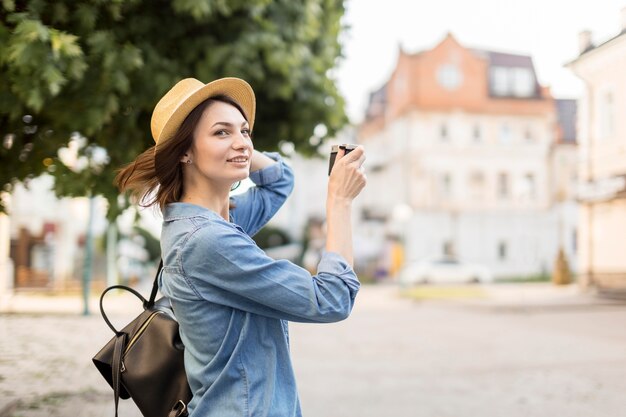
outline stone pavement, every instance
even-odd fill
[[[4,309],[5,314],[0,315],[0,417],[37,417],[70,416],[108,417],[113,415],[113,393],[91,362],[91,358],[113,335],[100,316],[96,298],[92,300],[92,315],[85,317],[81,315],[82,306],[80,297],[58,297],[37,295],[17,294],[10,300],[5,300]],[[116,324],[123,324],[141,309],[140,301],[131,296],[113,296],[107,305]],[[130,401],[121,401],[120,417],[141,417],[140,413]]]
[[[626,416],[623,395],[626,384],[626,304],[599,299],[591,294],[582,294],[576,286],[554,287],[546,283],[484,286],[485,297],[416,301],[401,297],[395,286],[364,286],[352,316],[346,321],[330,325],[291,324],[292,351],[305,417],[375,416],[458,417],[537,417],[584,416],[615,417]],[[0,301],[0,417],[89,416],[113,416],[112,392],[91,363],[91,358],[112,335],[100,316],[95,298],[90,317],[82,317],[80,298],[18,294]],[[140,310],[139,301],[128,295],[113,295],[107,302],[107,309],[120,326]],[[140,417],[139,413],[130,401],[121,401],[120,417]]]

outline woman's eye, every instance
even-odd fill
[[[224,130],[220,130],[215,133],[218,136],[224,136],[228,135],[228,131]]]
[[[241,132],[243,135],[248,137],[252,134],[251,133],[250,129],[243,129]]]

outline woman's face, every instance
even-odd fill
[[[224,102],[217,101],[210,104],[204,111],[194,131],[192,146],[181,162],[186,162],[187,158],[192,161],[185,173],[192,182],[202,182],[207,181],[215,185],[230,187],[233,183],[249,177],[250,163],[253,147],[250,135],[249,124],[237,108]]]

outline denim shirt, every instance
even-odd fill
[[[336,253],[324,253],[314,276],[304,269],[288,261],[270,259],[251,238],[280,208],[293,188],[293,173],[277,154],[266,154],[279,162],[249,175],[256,185],[243,194],[233,197],[235,206],[230,212],[230,223],[209,209],[186,203],[171,203],[165,208],[161,242],[164,266],[159,282],[161,292],[170,299],[180,326],[180,333],[185,346],[185,366],[193,397],[189,405],[190,415],[200,417],[271,417],[302,416],[289,351],[288,321],[319,323],[344,320],[351,312],[360,284],[354,272],[343,257]]]

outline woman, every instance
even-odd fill
[[[121,191],[129,191],[146,205],[159,204],[164,217],[161,241],[164,266],[159,283],[161,292],[170,299],[180,325],[181,337],[185,345],[185,366],[193,397],[188,407],[191,416],[205,417],[256,416],[301,416],[300,408],[290,356],[287,321],[308,322],[335,322],[346,318],[350,313],[360,284],[352,268],[351,203],[366,183],[361,167],[365,157],[361,147],[344,156],[341,150],[329,179],[327,202],[327,244],[315,276],[288,261],[269,259],[250,237],[266,224],[283,204],[293,188],[293,173],[277,154],[254,151],[251,136],[255,114],[255,96],[250,86],[241,79],[225,78],[206,84],[194,79],[181,80],[156,104],[151,125],[156,144],[119,172],[116,180]],[[231,186],[249,176],[256,185],[243,194],[230,198]]]

